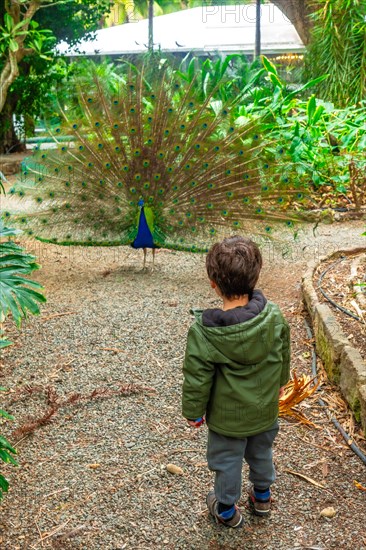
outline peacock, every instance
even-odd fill
[[[285,172],[285,151],[265,138],[260,118],[244,119],[236,115],[240,98],[226,102],[217,99],[214,88],[203,99],[198,98],[195,80],[188,81],[178,71],[162,66],[154,70],[132,67],[112,91],[96,73],[87,86],[79,84],[75,101],[60,107],[57,123],[49,126],[54,146],[37,145],[32,155],[23,162],[21,179],[9,192],[24,201],[10,201],[15,205],[6,215],[27,234],[43,241],[65,245],[104,246],[128,245],[144,249],[144,268],[147,249],[166,248],[196,252],[205,252],[220,228],[226,233],[249,231],[256,225],[256,231],[268,235],[279,221],[290,227],[299,216],[299,202],[304,200],[305,192],[290,181]]]

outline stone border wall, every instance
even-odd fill
[[[366,363],[357,349],[353,347],[341,328],[329,306],[320,302],[315,289],[313,280],[314,272],[322,262],[331,260],[343,255],[351,255],[359,253],[366,253],[365,247],[340,250],[326,257],[321,258],[320,262],[310,264],[302,279],[302,289],[304,301],[312,320],[317,353],[321,358],[330,379],[339,385],[341,391],[354,413],[356,420],[360,421],[366,436]]]

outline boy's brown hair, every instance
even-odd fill
[[[225,297],[230,298],[241,296],[248,294],[250,299],[259,277],[263,262],[261,253],[257,245],[251,240],[247,238],[239,236],[232,236],[234,237],[225,238],[222,242],[214,244],[209,251],[206,258],[206,268],[209,279],[215,283]]]

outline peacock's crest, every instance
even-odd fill
[[[96,75],[90,88],[79,86],[77,102],[70,109],[60,108],[60,123],[51,129],[55,147],[37,146],[32,157],[24,161],[22,181],[11,190],[12,194],[29,199],[22,211],[11,215],[16,223],[32,236],[61,244],[109,245],[137,244],[142,217],[154,246],[190,250],[205,250],[219,228],[232,232],[251,229],[253,223],[258,222],[262,232],[268,234],[276,221],[291,226],[297,215],[290,204],[303,200],[304,193],[283,175],[284,151],[266,143],[259,119],[243,121],[236,117],[236,101],[226,105],[214,99],[214,89],[203,101],[198,101],[193,82],[187,83],[178,73],[164,67],[148,77],[145,70],[131,70],[111,94]]]

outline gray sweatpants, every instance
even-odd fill
[[[268,489],[275,479],[275,471],[272,458],[272,444],[278,432],[278,421],[266,432],[240,439],[225,436],[209,430],[207,449],[208,468],[215,473],[215,494],[218,502],[228,505],[234,504],[240,499],[242,482],[242,467],[244,458],[249,466],[249,479],[257,489]]]

